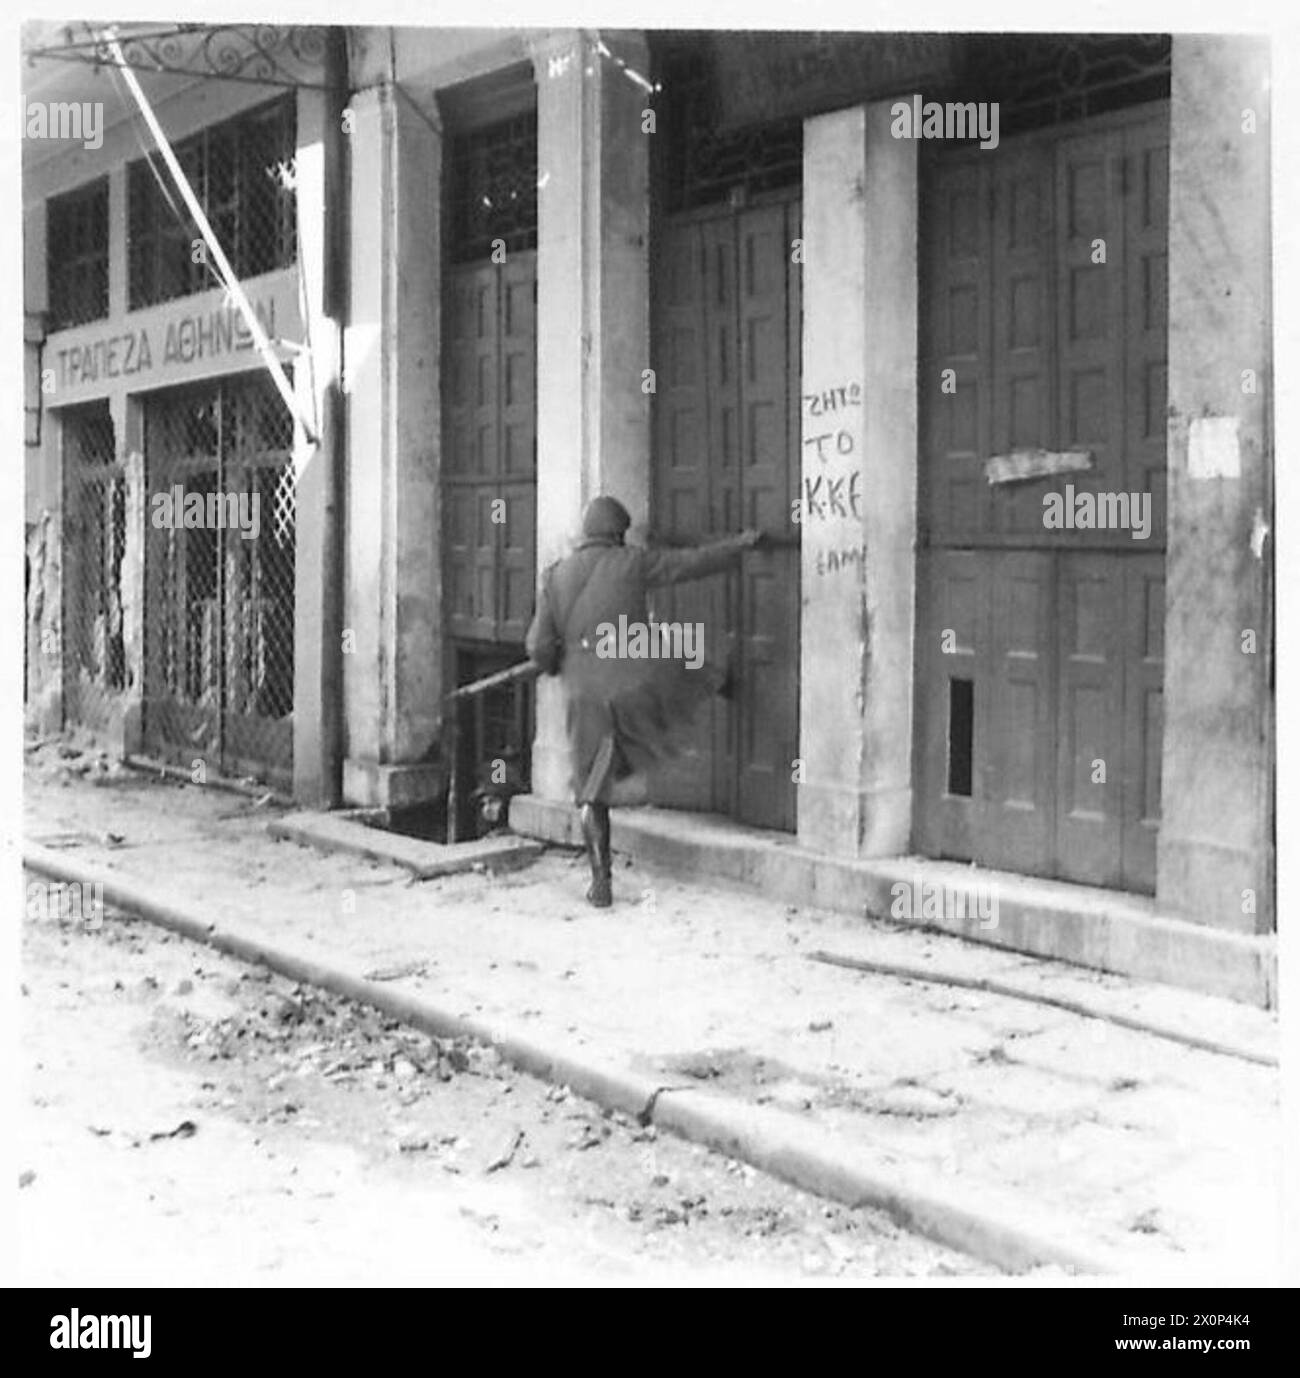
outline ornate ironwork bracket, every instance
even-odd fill
[[[323,74],[327,29],[323,26],[181,24],[158,30],[119,32],[119,38],[128,66],[140,73],[161,73],[293,88],[325,89]],[[30,65],[40,60],[78,63],[98,69],[115,66],[105,41],[87,27],[85,39],[74,40],[75,30],[69,25],[66,43],[29,48],[23,53]]]

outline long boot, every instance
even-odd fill
[[[600,803],[584,803],[580,808],[581,825],[592,874],[592,882],[586,896],[589,903],[595,907],[610,907],[612,903],[610,829],[610,814],[608,806]]]

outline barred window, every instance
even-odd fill
[[[533,110],[483,128],[455,136],[451,151],[451,259],[457,263],[491,257],[495,240],[500,239],[508,252],[535,249],[537,241],[537,116]]]
[[[104,177],[84,187],[49,200],[47,208],[47,257],[50,330],[61,330],[108,316],[108,182]]]
[[[205,130],[173,146],[177,158],[237,276],[243,278],[290,266],[296,261],[296,209],[294,179],[296,117],[294,97],[289,95]],[[130,165],[128,179],[129,309],[137,309],[208,289],[217,283],[215,271],[193,247],[202,238],[156,153],[152,167],[146,158]]]
[[[126,532],[126,484],[122,460],[117,452],[114,426],[107,401],[62,410],[63,461],[64,557],[65,710],[69,718],[89,726],[101,726],[108,701],[105,692],[126,687],[122,570]]]
[[[739,188],[750,194],[799,185],[802,177],[803,121],[799,115],[735,129],[723,127],[720,117],[720,73],[715,55],[693,35],[688,43],[668,37],[655,46],[656,72],[666,94],[660,114],[663,135],[654,146],[660,161],[657,173],[664,196],[664,209],[673,212],[725,201]]]

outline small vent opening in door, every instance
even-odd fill
[[[951,678],[949,682],[948,794],[970,798],[972,792],[973,728],[973,680],[965,678]]]

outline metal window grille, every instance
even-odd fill
[[[479,130],[463,133],[453,138],[450,165],[450,256],[455,263],[491,257],[495,240],[502,240],[508,253],[537,247],[537,112],[529,111]]]
[[[740,191],[747,195],[799,185],[802,177],[803,119],[793,118],[737,129],[720,129],[717,106],[718,78],[710,52],[698,45],[663,47],[657,65],[665,105],[660,117],[664,134],[662,170],[665,209],[671,213],[727,200]]]
[[[1000,136],[1077,120],[1170,96],[1172,49],[1169,35],[1117,34],[1113,35],[1019,34],[968,36],[963,75],[942,98],[946,100],[997,99],[1000,109]]]
[[[150,754],[192,767],[197,758],[219,774],[260,779],[285,788],[291,786],[294,659],[295,489],[292,466],[293,420],[268,379],[260,373],[196,390],[170,391],[150,398],[146,415],[146,461],[151,499],[164,492],[169,498],[170,524],[152,524],[146,578],[146,678],[145,737]]]
[[[925,90],[926,98],[944,101],[995,100],[999,103],[1001,136],[1079,119],[1139,103],[1169,98],[1171,75],[1171,43],[1168,35],[977,34],[964,38],[960,69],[940,88]],[[656,72],[663,89],[660,144],[665,209],[671,212],[726,200],[739,188],[750,194],[798,184],[802,174],[802,120],[797,118],[734,129],[721,128],[718,114],[721,77],[709,45],[692,36],[663,38],[656,47]]]
[[[115,709],[115,696],[128,686],[124,644],[122,569],[126,539],[125,472],[116,451],[115,432],[107,401],[63,411],[63,533],[64,589],[62,637],[65,717],[91,729],[107,727]]]
[[[244,278],[293,265],[296,260],[296,215],[295,182],[296,109],[291,95],[204,130],[174,146],[174,152],[237,276]],[[206,262],[205,246],[195,249],[201,237],[158,155],[132,163],[128,171],[128,268],[130,308],[138,309],[216,286],[215,269]]]
[[[102,178],[84,188],[50,199],[47,206],[47,265],[50,330],[60,330],[103,318],[108,315],[108,181]]]

